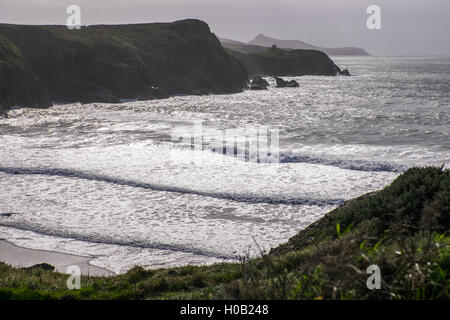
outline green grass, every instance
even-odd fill
[[[169,269],[151,270],[146,270],[141,267],[136,267],[124,274],[111,277],[81,277],[81,290],[69,290],[65,284],[69,276],[49,271],[12,268],[0,262],[0,299],[208,299],[215,295],[221,284],[240,278],[242,274],[239,264],[217,264],[213,266],[189,266]]]
[[[0,299],[344,299],[419,299],[424,300],[449,299],[450,245],[450,171],[434,167],[410,169],[381,191],[372,193],[347,202],[301,232],[285,243],[256,259],[243,258],[241,263],[197,267],[193,266],[149,271],[137,267],[124,274],[107,278],[83,277],[81,290],[67,290],[66,285],[67,276],[49,271],[18,269],[0,263]],[[377,264],[381,271],[381,290],[369,290],[366,285],[368,265]]]

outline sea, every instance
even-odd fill
[[[138,265],[149,269],[239,261],[243,258],[257,256],[284,242],[347,200],[382,189],[412,166],[450,166],[450,58],[432,57],[331,57],[339,67],[349,69],[353,76],[317,76],[285,77],[299,82],[300,88],[276,88],[274,78],[266,78],[271,85],[267,91],[245,91],[235,94],[198,96],[178,95],[162,100],[141,101],[127,100],[117,104],[95,103],[56,103],[48,109],[14,108],[7,118],[0,118],[0,238],[27,248],[48,250],[92,257],[91,264],[120,274]]]

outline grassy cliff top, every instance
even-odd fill
[[[327,55],[321,51],[317,50],[302,50],[304,49],[289,50],[277,48],[271,48],[266,50],[258,52],[251,53],[251,55],[260,56],[270,58],[278,58],[282,59],[291,58],[297,58],[301,56],[306,58],[307,57],[315,57],[318,55],[320,55],[324,57],[327,57]]]
[[[26,25],[8,24],[0,23],[0,29],[10,36],[18,32],[29,32],[38,35],[48,33],[63,39],[72,41],[76,40],[86,44],[93,43],[99,40],[99,36],[110,35],[125,39],[128,37],[144,40],[150,37],[164,41],[170,36],[178,36],[189,35],[194,38],[209,36],[211,32],[207,23],[197,19],[186,19],[178,21],[163,23],[148,23],[128,24],[106,25],[99,25],[83,26],[79,29],[69,29],[63,25]],[[106,41],[112,40],[107,38]]]

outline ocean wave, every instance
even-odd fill
[[[189,253],[201,256],[227,260],[233,260],[237,259],[237,256],[229,255],[225,254],[177,244],[169,244],[139,240],[129,240],[115,239],[103,236],[86,235],[73,232],[47,228],[46,227],[32,224],[27,224],[22,221],[20,222],[11,222],[6,221],[0,222],[0,226],[25,231],[30,231],[40,235],[49,236],[66,239],[70,239],[92,243],[108,245],[113,245],[138,248],[162,250],[168,251]]]
[[[400,164],[386,162],[357,159],[348,159],[328,158],[313,156],[302,154],[296,154],[280,152],[279,157],[273,157],[270,153],[265,157],[261,157],[260,155],[252,157],[248,150],[243,152],[235,147],[232,151],[227,153],[226,148],[221,149],[212,147],[207,150],[229,156],[237,157],[238,153],[246,162],[269,162],[274,159],[278,159],[280,163],[302,163],[317,164],[336,167],[343,169],[359,171],[380,172],[387,172],[400,173],[407,170],[408,166]]]
[[[343,203],[345,199],[319,199],[300,197],[285,197],[277,195],[271,196],[264,196],[248,194],[240,194],[213,192],[189,189],[185,188],[148,183],[142,182],[99,174],[92,173],[69,169],[55,168],[40,168],[0,167],[0,172],[16,175],[34,175],[57,176],[67,178],[75,178],[101,182],[131,187],[155,191],[180,193],[181,194],[191,194],[208,197],[247,203],[259,203],[291,205],[337,206]]]
[[[338,167],[344,169],[360,171],[390,172],[399,173],[404,171],[409,168],[405,165],[385,162],[379,161],[361,160],[345,159],[329,159],[304,155],[297,155],[287,154],[281,153],[280,158],[280,163],[305,163],[320,164],[330,166]]]

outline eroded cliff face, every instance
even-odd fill
[[[48,92],[51,101],[70,102],[117,102],[121,99],[138,98],[142,99],[161,98],[174,93],[187,94],[230,93],[239,92],[244,88],[247,81],[247,74],[241,63],[227,53],[206,23],[198,20],[183,20],[171,23],[138,24],[130,25],[104,25],[85,27],[80,30],[70,30],[63,26],[40,26],[0,25],[0,33],[19,49],[23,58],[24,72],[34,76],[35,81],[40,82],[44,85],[34,87],[37,92]],[[11,91],[10,95],[21,97],[21,90],[7,90],[12,81],[2,76],[2,91]],[[43,98],[36,106],[47,106],[47,101]],[[31,106],[30,102],[17,100],[20,105]],[[14,78],[17,71],[11,71]],[[4,58],[2,53],[0,59]]]
[[[250,78],[252,78],[255,76],[262,76],[266,75],[262,67],[258,62],[258,61],[250,56],[251,55],[241,53],[228,48],[226,48],[226,50],[230,56],[231,56],[239,61],[243,66],[247,73]]]
[[[323,52],[315,50],[296,50],[270,49],[264,52],[248,54],[251,58],[259,64],[265,75],[276,76],[291,76],[314,75],[322,75],[333,76],[337,75],[339,69],[329,57]]]
[[[26,60],[19,49],[10,41],[6,38],[0,35],[0,114],[13,106],[18,105],[23,105],[33,107],[43,107],[51,105],[48,93],[45,87],[33,72],[31,66]]]
[[[245,54],[226,47],[227,52],[236,59],[241,62],[250,78],[257,76],[290,76],[319,75],[334,76],[338,74],[341,70],[324,52],[315,50],[300,50],[273,49],[265,48],[264,50]]]

